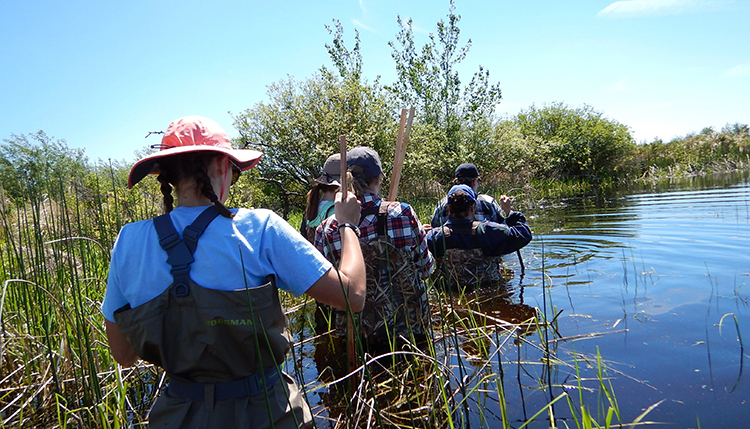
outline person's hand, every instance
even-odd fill
[[[360,203],[352,192],[347,192],[346,198],[342,192],[337,192],[334,201],[334,207],[336,220],[340,224],[349,223],[355,225],[359,225],[361,207]]]
[[[511,208],[512,200],[511,198],[505,195],[501,195],[499,198],[501,207],[505,214],[506,215],[507,215],[511,212]]]

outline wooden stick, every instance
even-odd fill
[[[355,345],[355,341],[353,317],[353,313],[350,308],[347,308],[347,331],[348,365],[349,372],[353,371],[357,366],[357,361]],[[340,151],[340,163],[341,173],[340,180],[341,186],[342,200],[345,200],[348,192],[347,187],[347,166],[346,155],[347,151],[346,144],[346,139],[345,135],[340,135],[339,139]],[[353,391],[356,384],[356,379],[352,376],[351,387]]]
[[[347,169],[346,152],[347,154],[346,141],[346,135],[339,135],[340,155],[340,177],[341,191],[344,197],[346,196],[347,184],[347,177],[346,175]]]
[[[398,186],[400,179],[407,146],[415,109],[412,105],[409,111],[408,122],[406,118],[407,109],[402,109],[394,156],[394,160],[388,198],[389,201],[395,201],[398,194]]]

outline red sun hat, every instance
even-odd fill
[[[159,148],[159,151],[146,156],[136,162],[131,169],[128,180],[128,188],[132,188],[137,183],[149,174],[160,174],[158,160],[174,155],[198,151],[217,152],[227,155],[242,171],[248,170],[256,165],[262,156],[262,152],[249,149],[234,149],[224,129],[213,120],[198,116],[185,116],[170,123],[164,134],[161,144],[152,146],[152,148]]]

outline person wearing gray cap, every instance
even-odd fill
[[[344,229],[350,228],[358,231],[366,265],[367,291],[364,310],[356,317],[357,331],[365,339],[364,343],[372,354],[386,352],[395,343],[397,348],[405,343],[401,339],[420,344],[426,339],[430,324],[430,313],[424,281],[434,270],[434,261],[425,241],[425,232],[414,210],[409,204],[395,201],[383,201],[379,195],[383,177],[382,166],[378,153],[372,148],[360,146],[347,152],[347,182],[353,185],[355,194],[361,203],[361,217],[357,225],[340,223],[332,217],[325,220],[317,229],[314,244],[330,261],[337,261],[339,256],[340,232]],[[337,333],[345,332],[347,324],[346,313],[337,311],[335,315]]]
[[[504,223],[503,211],[497,201],[492,197],[486,194],[482,194],[478,192],[478,187],[481,180],[477,167],[473,164],[469,163],[463,163],[456,168],[453,185],[460,185],[464,184],[470,186],[477,194],[477,200],[474,215],[474,219],[478,221],[482,221],[486,220],[498,223]],[[447,221],[449,217],[446,209],[448,201],[447,195],[437,203],[430,225],[433,229],[439,227]],[[504,202],[508,197],[503,195],[499,198]]]
[[[340,154],[336,153],[328,157],[318,177],[314,179],[312,188],[307,194],[307,204],[300,227],[300,233],[307,238],[308,241],[312,242],[314,238],[316,228],[325,219],[334,214],[334,198],[340,187]]]

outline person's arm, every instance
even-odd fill
[[[126,338],[116,323],[105,320],[105,325],[108,342],[112,357],[123,366],[126,367],[132,366],[139,358]]]
[[[507,224],[499,224],[489,223],[487,233],[489,234],[486,238],[491,249],[488,253],[494,256],[499,256],[512,253],[526,246],[532,240],[532,233],[523,214],[519,212],[514,212],[506,220]]]
[[[496,199],[489,197],[489,201],[485,201],[489,207],[487,208],[491,211],[491,215],[487,219],[497,223],[503,223],[505,220],[505,216],[504,218],[505,213],[503,209]],[[502,201],[503,194],[500,198]]]
[[[364,262],[359,243],[359,238],[352,227],[339,227],[339,233],[341,237],[341,253],[338,272],[335,268],[330,269],[307,290],[306,294],[321,302],[342,310],[347,310],[347,301],[353,311],[358,312],[363,309],[366,295],[366,278]],[[342,193],[336,193],[336,219],[339,226],[344,224],[359,225],[360,203],[352,193],[348,193],[346,200],[342,202]]]
[[[506,218],[510,215],[512,207],[512,200],[509,196],[503,195],[499,196],[502,213],[499,214],[503,215],[504,214]]]

